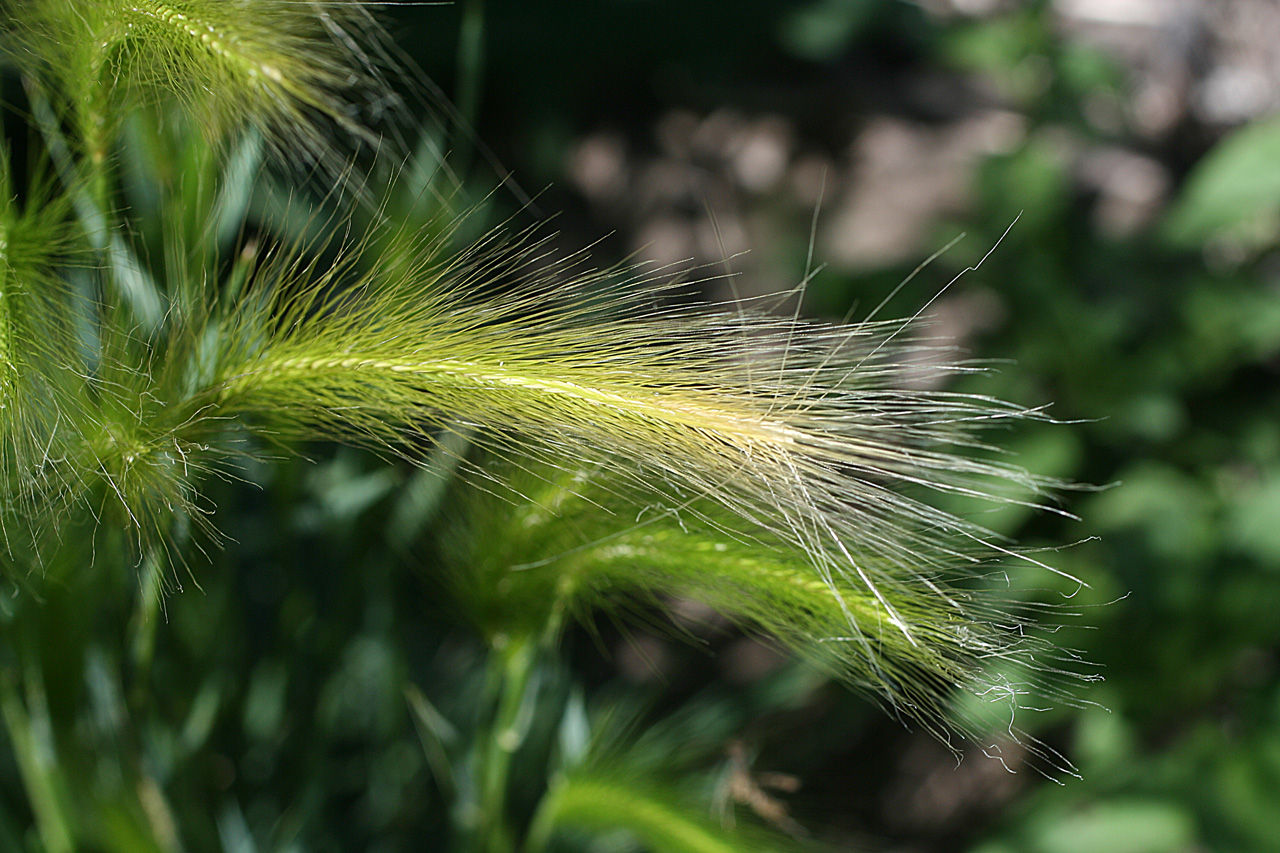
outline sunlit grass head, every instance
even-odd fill
[[[10,418],[9,431],[58,450],[13,454],[8,465],[18,478],[55,467],[58,496],[134,533],[143,550],[168,546],[178,519],[204,518],[200,495],[206,475],[245,450],[231,424],[248,424],[266,441],[333,439],[419,462],[444,433],[464,433],[505,465],[536,447],[524,465],[564,495],[535,500],[518,527],[501,528],[466,553],[493,588],[473,590],[484,630],[538,632],[561,617],[633,596],[694,596],[811,657],[903,715],[942,732],[946,708],[958,690],[1018,704],[1016,687],[985,679],[990,660],[1012,660],[1036,668],[1039,648],[1020,637],[1026,620],[1006,616],[977,581],[996,559],[1020,556],[975,521],[943,509],[940,499],[959,496],[992,506],[1043,503],[1054,485],[1000,459],[981,443],[982,427],[1043,416],[1039,410],[937,388],[972,368],[924,337],[917,319],[834,324],[772,314],[765,299],[717,306],[673,300],[671,272],[637,267],[593,273],[585,254],[558,261],[546,235],[493,231],[467,247],[457,245],[458,223],[436,228],[379,215],[362,235],[340,214],[311,245],[281,239],[254,262],[153,264],[166,304],[150,324],[135,323],[110,288],[83,287],[90,321],[68,358],[71,391],[38,417]],[[121,114],[171,98],[217,140],[250,127],[313,164],[332,164],[330,129],[373,140],[356,97],[379,92],[377,51],[367,51],[368,15],[362,3],[215,0],[35,0],[11,10],[15,43],[31,48],[23,69],[63,112],[42,127],[54,144],[68,125],[78,131],[96,187],[95,221],[112,222],[108,156]],[[28,285],[0,283],[0,362],[40,337],[18,308]],[[123,226],[99,247],[102,278],[118,273],[113,254],[129,256]],[[80,210],[82,178],[67,174],[67,194]],[[527,598],[553,605],[540,610],[507,608]],[[19,214],[6,207],[0,215],[18,233]]]
[[[526,467],[543,473],[515,490],[539,496],[501,527],[478,536],[476,581],[490,573],[521,602],[556,603],[549,609],[503,610],[491,590],[477,598],[486,630],[536,634],[538,626],[621,595],[683,594],[699,598],[812,657],[907,717],[944,731],[944,711],[960,690],[1018,707],[1020,687],[986,680],[992,661],[1011,660],[1031,675],[1054,667],[1044,647],[1023,637],[1026,619],[1010,614],[980,580],[999,559],[1024,560],[1036,571],[1052,572],[971,520],[942,510],[936,498],[959,496],[991,506],[1043,503],[1054,484],[990,456],[977,432],[990,424],[1043,415],[983,397],[923,388],[970,367],[919,357],[934,348],[909,320],[832,326],[772,315],[762,305],[694,306],[666,301],[670,284],[641,270],[615,275],[574,274],[573,264],[547,267],[545,243],[528,238],[508,244],[491,237],[472,251],[432,261],[433,247],[423,245],[417,267],[311,266],[283,260],[263,272],[259,294],[225,321],[225,341],[207,390],[208,411],[247,417],[272,432],[328,436],[414,457],[442,432],[464,432],[501,461],[533,450]]]
[[[387,69],[382,35],[365,3],[343,0],[304,3],[281,0],[26,0],[9,6],[11,37],[17,45],[12,57],[43,87],[43,96],[67,111],[87,149],[86,155],[97,162],[108,156],[123,115],[142,104],[157,104],[156,118],[178,105],[213,139],[225,139],[248,126],[260,131],[290,165],[320,170],[329,181],[343,174],[352,145],[377,145],[379,131],[371,125],[397,110],[398,99],[380,75]]]

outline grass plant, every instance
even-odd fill
[[[1032,615],[1005,601],[991,582],[1003,561],[1039,562],[937,504],[937,496],[1041,505],[1055,486],[995,457],[977,435],[989,425],[1044,416],[1037,410],[932,388],[973,366],[939,359],[916,319],[833,325],[773,314],[766,303],[695,307],[671,299],[672,271],[641,268],[592,272],[586,255],[560,259],[539,232],[497,228],[469,245],[460,238],[467,216],[443,203],[428,217],[362,172],[358,149],[378,147],[385,117],[404,103],[385,81],[401,73],[367,3],[269,0],[22,0],[0,11],[6,59],[20,77],[33,131],[24,176],[9,153],[0,162],[0,466],[5,572],[31,596],[5,625],[18,661],[6,665],[0,707],[44,849],[182,849],[185,815],[172,812],[164,778],[121,747],[117,782],[107,786],[82,767],[94,761],[65,711],[83,698],[82,674],[117,667],[139,688],[101,706],[142,717],[154,712],[145,699],[165,590],[208,575],[199,552],[240,547],[214,497],[318,441],[339,440],[437,472],[466,457],[434,532],[450,594],[490,647],[483,725],[464,749],[425,694],[409,692],[442,791],[454,786],[459,837],[478,850],[545,849],[562,826],[625,828],[656,850],[725,851],[751,842],[600,765],[560,776],[526,827],[508,808],[509,768],[536,711],[535,673],[553,657],[569,617],[695,598],[771,639],[938,734],[986,735],[953,711],[959,694],[983,697],[1005,710],[1014,739],[1027,691],[1054,692],[1059,652],[1029,637]],[[128,600],[129,650],[94,656],[88,639],[41,646],[54,612],[77,613],[74,597],[112,586]],[[254,210],[257,174],[306,175],[351,214],[329,218],[300,193],[307,238],[286,234]],[[442,162],[431,186],[413,192],[448,200],[456,191]],[[451,762],[467,765],[468,795],[449,782]],[[44,694],[60,683],[72,704],[46,707]],[[182,598],[162,607],[200,610],[204,601]],[[1070,770],[1046,747],[1043,762]]]

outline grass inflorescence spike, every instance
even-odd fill
[[[528,615],[527,633],[621,595],[694,597],[810,656],[905,715],[940,731],[954,692],[965,690],[1017,704],[1020,687],[986,674],[989,664],[1011,661],[1033,673],[1052,669],[1048,650],[1022,638],[1027,623],[984,587],[982,577],[1002,558],[1028,559],[976,522],[943,509],[939,498],[1043,507],[1057,485],[996,458],[979,435],[989,425],[1045,417],[1040,410],[938,388],[947,378],[977,369],[927,337],[918,318],[839,325],[777,316],[765,300],[713,307],[670,298],[678,280],[668,271],[637,268],[589,272],[585,255],[554,261],[546,236],[494,232],[459,251],[460,223],[389,223],[388,205],[358,237],[355,217],[316,223],[317,244],[298,246],[266,233],[272,247],[246,265],[184,256],[173,239],[145,259],[118,209],[111,156],[124,114],[176,104],[209,138],[206,163],[220,163],[228,139],[247,126],[316,166],[339,187],[348,163],[329,130],[363,143],[377,139],[359,104],[394,101],[379,75],[379,33],[363,3],[332,0],[28,0],[4,4],[10,52],[49,118],[40,127],[57,162],[61,191],[36,183],[21,208],[7,185],[0,200],[0,396],[6,510],[39,517],[42,503],[81,506],[97,521],[128,530],[148,552],[173,543],[179,524],[208,523],[203,480],[256,450],[243,441],[245,424],[273,442],[336,439],[421,462],[443,433],[464,434],[496,459],[518,459],[561,492],[532,505],[556,510],[489,537],[507,550],[471,553],[472,567],[555,607]],[[168,300],[150,324],[139,323],[104,280],[124,277],[115,256]],[[75,216],[98,250],[94,263],[72,273],[55,257]],[[518,620],[499,595],[475,593],[470,599],[496,621]],[[648,512],[661,523],[627,522]]]

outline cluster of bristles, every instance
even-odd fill
[[[663,286],[644,273],[585,275],[571,264],[547,265],[544,243],[527,236],[456,251],[449,238],[401,239],[414,225],[373,218],[397,235],[344,248],[331,267],[317,262],[326,247],[280,248],[234,272],[252,283],[231,305],[208,282],[161,281],[164,320],[154,330],[131,315],[103,242],[69,265],[78,204],[99,204],[93,215],[110,220],[111,161],[123,116],[169,98],[220,145],[250,132],[300,147],[311,162],[339,175],[335,127],[358,142],[372,138],[343,92],[378,84],[387,71],[370,58],[389,55],[363,3],[212,0],[26,0],[5,4],[5,42],[36,100],[55,115],[45,131],[65,143],[59,181],[17,203],[7,183],[0,191],[0,420],[4,434],[5,528],[82,505],[100,520],[109,514],[137,533],[140,548],[167,547],[174,517],[204,518],[198,488],[209,471],[233,472],[248,429],[270,437],[336,438],[417,460],[445,433],[463,434],[528,481],[511,498],[553,508],[519,525],[458,522],[473,533],[457,588],[498,620],[533,599],[549,603],[541,622],[630,595],[696,597],[818,660],[897,710],[943,732],[945,711],[958,689],[985,694],[1016,708],[1024,688],[1009,681],[1010,667],[1037,681],[1047,649],[1025,638],[1025,618],[1004,607],[982,580],[997,558],[1019,558],[979,526],[934,507],[930,493],[1038,503],[1049,485],[1014,467],[982,459],[975,428],[1039,414],[983,397],[919,389],[966,367],[922,360],[914,322],[873,322],[842,327],[777,317],[757,306],[665,308]],[[94,280],[97,292],[68,284],[68,269]],[[394,259],[360,249],[374,244],[400,247]]]

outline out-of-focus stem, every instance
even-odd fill
[[[163,549],[153,548],[144,558],[140,575],[139,603],[133,615],[131,651],[134,668],[134,676],[130,696],[131,703],[137,708],[145,706],[147,699],[149,678],[155,647],[157,627],[160,621],[160,609],[164,593],[164,576],[166,565]]]
[[[165,313],[162,299],[152,283],[142,275],[140,266],[121,236],[111,203],[112,187],[112,169],[110,159],[110,141],[102,92],[95,92],[88,97],[89,105],[81,105],[77,121],[82,138],[83,154],[77,159],[73,153],[74,148],[66,139],[60,119],[49,100],[38,85],[27,85],[33,115],[55,166],[70,194],[75,211],[90,245],[102,258],[103,266],[113,272],[114,282],[144,328],[151,329],[158,325]]]
[[[464,0],[459,37],[458,60],[457,122],[462,125],[459,129],[464,139],[469,139],[474,132],[483,79],[485,15],[484,0]],[[458,165],[460,175],[466,173],[471,145],[457,145],[457,151],[463,159]]]
[[[48,853],[72,853],[77,848],[69,804],[50,743],[44,742],[42,736],[51,737],[48,731],[47,708],[36,707],[36,715],[45,719],[34,719],[25,702],[19,679],[11,672],[2,672],[0,676],[0,709],[17,764],[33,810],[40,841]],[[42,707],[44,700],[43,691],[39,685],[39,672],[28,683],[27,697]]]
[[[537,648],[535,641],[527,637],[511,637],[495,643],[490,664],[499,680],[497,705],[491,728],[483,741],[480,771],[480,833],[476,849],[485,853],[511,853],[517,848],[505,813],[511,761],[514,754],[523,742],[527,725],[527,704],[532,701],[530,689]]]

